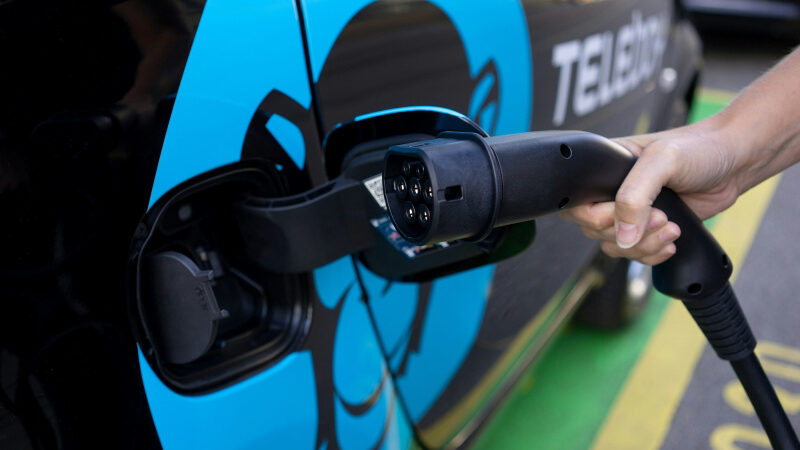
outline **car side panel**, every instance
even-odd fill
[[[673,21],[671,0],[609,0],[592,2],[522,1],[499,2],[391,1],[302,1],[310,52],[314,87],[324,132],[359,115],[390,108],[417,105],[439,105],[466,114],[492,133],[500,134],[538,129],[584,129],[614,137],[664,127],[672,98],[657,85]],[[551,217],[538,221],[537,237],[532,247],[521,255],[493,266],[424,284],[388,282],[360,267],[372,314],[403,403],[423,443],[434,447],[462,441],[500,398],[520,361],[528,360],[536,350],[550,311],[560,307],[597,249],[574,227]],[[516,46],[530,52],[531,57],[505,57]],[[480,26],[465,24],[458,15],[474,16]],[[526,118],[525,122],[506,121],[509,117]],[[524,74],[524,83],[508,74]],[[637,59],[638,51],[648,56]]]

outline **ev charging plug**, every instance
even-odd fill
[[[388,212],[398,232],[410,242],[425,244],[459,239],[478,241],[484,238],[496,227],[527,221],[571,206],[613,200],[617,190],[636,160],[625,148],[599,135],[574,131],[543,131],[485,138],[475,133],[446,132],[433,139],[391,147],[384,158],[383,183]],[[800,449],[800,444],[782,407],[754,352],[756,342],[728,280],[732,272],[731,261],[702,223],[674,192],[665,188],[652,205],[665,212],[683,231],[675,243],[677,252],[667,261],[652,268],[654,286],[663,293],[682,301],[720,358],[730,361],[752,403],[773,447],[780,449]]]

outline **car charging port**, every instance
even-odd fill
[[[141,224],[133,246],[130,275],[133,296],[130,301],[133,316],[138,318],[136,330],[142,351],[159,377],[175,391],[191,393],[208,392],[254,373],[266,366],[275,363],[300,345],[309,327],[312,301],[310,277],[305,273],[292,274],[271,271],[246,256],[246,241],[237,230],[235,206],[242,196],[255,194],[280,196],[284,191],[278,174],[267,165],[248,162],[221,168],[182,183],[163,196],[150,210]]]

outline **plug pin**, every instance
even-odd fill
[[[423,227],[427,227],[429,225],[431,218],[431,213],[429,209],[426,205],[422,204],[423,205],[419,205],[418,216],[418,221]]]
[[[415,206],[410,202],[405,202],[404,207],[404,216],[405,220],[409,223],[415,223],[417,219],[417,212]]]
[[[412,200],[416,201],[420,201],[420,196],[422,192],[422,188],[418,179],[414,177],[410,179],[409,192]]]
[[[412,173],[412,167],[410,162],[408,161],[403,161],[401,167],[402,174],[407,177],[409,177]]]
[[[433,192],[432,185],[430,181],[431,180],[426,180],[423,186],[423,196],[426,202],[430,204],[434,203],[433,202]]]
[[[424,179],[426,172],[425,167],[422,163],[418,163],[415,167],[415,175],[420,179]]]
[[[398,196],[401,200],[406,198],[407,192],[407,185],[406,181],[402,176],[398,176],[398,177],[394,179],[394,190]]]

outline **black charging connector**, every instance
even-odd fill
[[[384,158],[384,192],[390,217],[401,235],[411,242],[424,244],[457,239],[481,240],[496,227],[530,220],[569,207],[614,199],[617,190],[636,160],[625,148],[596,134],[574,131],[544,131],[493,137],[486,137],[473,133],[442,133],[435,139],[391,147]],[[752,403],[773,447],[780,449],[800,449],[800,444],[782,407],[754,352],[756,342],[729,282],[732,266],[729,258],[694,213],[670,189],[663,189],[653,206],[665,212],[683,231],[676,241],[676,255],[653,268],[653,282],[657,290],[682,301],[720,358],[730,361]],[[430,198],[419,195],[428,189]],[[420,210],[427,216],[420,218]]]
[[[573,205],[602,200],[619,186],[614,181],[623,179],[634,162],[632,156],[622,147],[591,133],[547,131],[485,138],[475,133],[451,132],[443,133],[436,139],[392,147],[386,154],[384,169],[384,189],[390,214],[397,228],[406,239],[418,243],[438,242],[457,239],[480,240],[495,227],[526,221]],[[421,179],[414,174],[405,175],[403,167],[422,167],[422,181],[429,195],[416,198],[401,188]],[[430,221],[425,224],[407,219],[398,212],[405,212],[412,205],[415,210],[425,205],[430,211]],[[602,153],[591,150],[601,146],[606,150]]]

